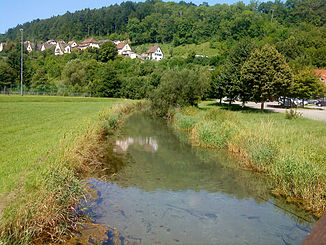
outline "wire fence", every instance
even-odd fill
[[[81,97],[92,97],[91,93],[83,93],[65,92],[53,92],[35,91],[23,91],[23,95],[30,95],[49,96],[62,96]],[[21,93],[20,91],[16,90],[14,91],[9,89],[7,90],[0,90],[0,94],[13,95],[20,95]]]

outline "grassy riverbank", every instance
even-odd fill
[[[59,241],[78,225],[79,218],[74,212],[75,205],[86,192],[81,180],[85,173],[90,172],[100,164],[98,160],[102,155],[101,141],[106,132],[119,126],[125,115],[132,112],[133,108],[137,108],[139,103],[129,103],[110,109],[115,103],[123,101],[118,99],[75,98],[55,97],[34,97],[0,96],[1,123],[0,132],[1,138],[0,157],[1,161],[0,178],[0,209],[1,213],[0,240],[5,244],[29,244],[33,242]]]
[[[211,102],[201,103],[200,108],[182,108],[174,117],[173,124],[175,128],[186,131],[192,143],[198,146],[216,148],[226,148],[235,155],[244,166],[269,175],[273,182],[275,194],[283,195],[290,201],[301,202],[308,209],[313,210],[318,217],[326,211],[326,199],[325,195],[326,185],[326,123],[302,118],[295,120],[287,120],[283,114],[277,113],[259,113],[258,111],[234,106],[230,111],[226,106]]]

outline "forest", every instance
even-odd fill
[[[148,0],[144,2],[135,3],[130,1],[98,9],[87,9],[42,20],[37,19],[8,30],[0,39],[8,44],[0,60],[0,88],[18,89],[20,81],[20,60],[19,29],[23,27],[25,40],[41,43],[50,39],[79,41],[91,36],[96,39],[107,38],[114,40],[128,40],[133,47],[154,43],[162,45],[165,58],[159,62],[126,59],[117,55],[112,47],[106,52],[107,48],[94,49],[57,56],[52,55],[53,50],[35,51],[29,54],[25,50],[24,61],[24,82],[25,90],[36,91],[59,92],[63,95],[71,93],[88,93],[92,96],[119,97],[138,99],[148,97],[160,86],[162,81],[176,73],[185,76],[184,70],[189,72],[188,76],[194,76],[203,81],[200,96],[220,98],[224,96],[231,98],[240,97],[253,100],[253,96],[246,89],[255,78],[248,76],[250,68],[247,61],[258,52],[273,53],[283,65],[287,75],[284,83],[277,92],[268,91],[264,98],[258,96],[255,100],[262,100],[273,96],[288,95],[303,96],[302,87],[306,81],[316,80],[309,70],[326,68],[326,2],[322,0],[290,0],[283,2],[278,0],[260,3],[254,1],[247,5],[241,2],[232,5],[218,4],[210,6],[206,3],[199,5],[183,2],[163,2],[159,0]],[[208,42],[210,50],[214,50],[214,54],[200,57],[193,50],[189,49],[190,45],[201,45]],[[320,96],[321,89],[314,86],[313,90],[305,93],[304,98]],[[183,56],[173,54],[176,48],[187,50]],[[293,79],[301,80],[301,85],[290,85]],[[252,59],[251,66],[258,65]],[[284,86],[292,89],[284,90]]]

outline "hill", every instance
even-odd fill
[[[37,19],[8,30],[4,35],[0,36],[2,40],[17,40],[20,34],[19,29],[24,27],[26,40],[35,41],[45,41],[49,39],[80,40],[89,36],[111,37],[113,39],[130,39],[133,44],[156,43],[172,43],[176,46],[183,44],[200,43],[207,41],[213,38],[217,40],[224,40],[229,39],[238,40],[244,37],[263,39],[279,29],[279,27],[292,29],[303,23],[313,27],[323,27],[326,22],[326,2],[322,0],[289,0],[284,3],[280,1],[261,3],[256,2],[246,5],[241,2],[232,5],[218,4],[211,6],[204,4],[197,6],[191,3],[179,2],[163,2],[159,0],[149,0],[145,2],[136,3],[128,1],[119,5],[115,4],[101,9],[87,9],[73,13],[68,12],[64,15],[42,20]]]

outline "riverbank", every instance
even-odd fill
[[[57,97],[36,97],[0,96],[2,121],[1,119],[1,168],[0,173],[1,187],[0,191],[1,199],[1,212],[0,239],[3,244],[25,244],[49,242],[59,242],[69,237],[72,231],[76,229],[84,217],[80,217],[74,209],[79,200],[86,195],[86,188],[82,178],[103,167],[100,160],[103,155],[102,141],[105,140],[105,135],[119,127],[125,116],[141,106],[141,102],[128,102],[111,109],[112,105],[123,100],[119,99],[73,98]]]
[[[284,196],[289,201],[298,202],[308,210],[312,210],[317,217],[321,216],[326,211],[326,199],[324,193],[326,186],[326,145],[326,123],[302,118],[294,120],[285,119],[285,116],[279,113],[261,113],[252,109],[243,109],[239,106],[234,106],[229,111],[227,106],[211,102],[204,102],[198,108],[190,107],[181,109],[174,117],[172,124],[175,128],[186,132],[193,145],[219,149],[226,148],[238,159],[242,166],[264,174],[270,176],[273,186],[273,194]]]

